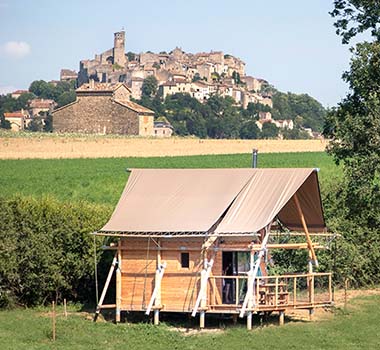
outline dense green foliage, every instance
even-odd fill
[[[0,128],[9,129],[10,129],[10,123],[4,119],[4,113],[7,112],[12,112],[28,108],[28,103],[30,99],[35,98],[35,95],[31,93],[23,93],[20,97],[16,99],[11,96],[11,94],[5,95],[0,95]]]
[[[39,98],[48,99],[52,99],[58,103],[59,101],[68,103],[73,102],[72,98],[73,96],[75,101],[75,95],[72,94],[74,90],[75,86],[75,81],[67,82],[58,82],[55,84],[41,80],[37,80],[32,82],[29,88],[29,91]],[[71,93],[70,95],[67,93]],[[68,98],[71,97],[71,99]]]
[[[326,114],[326,110],[318,101],[306,94],[284,93],[276,90],[272,97],[273,105],[272,113],[274,119],[292,119],[297,129],[300,127],[309,128],[316,131],[322,131]]]
[[[10,129],[10,123],[4,119],[4,112],[12,112],[24,109],[25,110],[29,109],[29,101],[36,98],[53,99],[59,108],[76,100],[75,87],[75,81],[67,82],[59,82],[55,84],[47,82],[43,80],[38,80],[31,83],[29,90],[29,92],[21,94],[17,99],[12,97],[11,94],[4,95],[0,95],[0,128]],[[49,113],[46,117],[45,115],[33,119],[28,129],[30,131],[52,131],[51,116]]]
[[[148,98],[155,95],[157,92],[158,87],[158,83],[157,78],[153,75],[151,75],[144,79],[142,86],[142,96],[144,97],[148,97]]]
[[[205,103],[201,103],[196,99],[187,94],[178,93],[173,95],[168,95],[163,102],[157,92],[157,81],[152,81],[149,77],[144,80],[142,99],[137,102],[154,111],[157,116],[165,116],[173,126],[177,135],[193,135],[203,138],[207,137],[214,138],[243,138],[247,139],[270,138],[276,138],[279,134],[280,130],[276,128],[274,124],[265,126],[263,134],[256,124],[260,112],[271,112],[274,119],[290,119],[295,122],[296,130],[289,134],[287,129],[283,133],[285,138],[306,138],[305,133],[300,132],[300,128],[310,128],[316,131],[322,131],[326,111],[320,103],[306,94],[298,95],[290,93],[286,94],[276,91],[273,96],[273,109],[259,103],[249,103],[246,109],[237,106],[231,97],[223,97],[219,95],[212,95]]]
[[[16,303],[30,306],[44,303],[53,299],[61,300],[63,296],[71,300],[87,301],[90,297],[89,292],[93,284],[94,258],[94,251],[93,238],[88,234],[103,225],[111,212],[100,205],[95,206],[84,202],[70,202],[62,203],[47,197],[38,200],[27,197],[13,197],[7,199],[3,197],[0,201],[1,218],[0,223],[0,307]]]
[[[348,83],[350,92],[328,116],[325,127],[325,134],[332,139],[329,150],[337,163],[343,163],[344,176],[341,181],[329,195],[330,210],[329,215],[335,218],[333,227],[345,237],[343,249],[345,256],[344,263],[351,263],[346,275],[358,285],[377,282],[380,275],[380,210],[380,75],[380,41],[378,25],[380,21],[380,7],[377,2],[360,0],[353,1],[335,1],[335,8],[331,15],[339,19],[335,24],[344,43],[348,43],[355,35],[369,29],[374,38],[372,42],[359,43],[352,51],[353,55],[350,66],[350,70],[343,74],[344,81]]]
[[[184,335],[166,323],[156,326],[144,323],[130,323],[115,325],[110,322],[102,323],[94,323],[73,307],[69,309],[70,313],[67,319],[64,318],[62,308],[58,309],[59,315],[57,321],[57,340],[53,343],[51,339],[51,318],[48,313],[49,309],[0,311],[0,348],[4,350],[13,349],[94,349],[131,349],[135,350],[144,349],[179,349],[183,350],[192,349],[242,349],[246,348],[282,350],[286,349],[315,350],[331,349],[338,350],[363,349],[378,349],[380,345],[378,334],[378,327],[380,320],[380,296],[373,296],[352,300],[346,310],[338,312],[330,319],[317,322],[288,322],[282,327],[271,327],[264,323],[264,327],[257,327],[260,323],[258,317],[253,320],[255,327],[253,331],[248,332],[242,322],[234,327],[231,320],[225,319],[212,321],[211,317],[207,317],[206,324],[228,329],[202,334]],[[184,327],[196,328],[197,319],[183,321]],[[269,321],[276,322],[276,317],[272,316]]]
[[[352,38],[358,34],[363,33],[369,30],[371,35],[375,40],[380,41],[380,4],[378,1],[368,0],[334,0],[334,8],[330,15],[334,18],[336,18],[334,25],[337,28],[336,33],[342,37],[342,44],[348,44]]]

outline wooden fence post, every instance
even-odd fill
[[[348,284],[348,280],[346,277],[344,287],[344,307],[346,310],[347,302],[347,296]]]
[[[67,320],[67,305],[66,298],[64,298],[64,315]]]
[[[55,303],[56,302],[52,301],[52,340],[55,341],[56,339],[56,318]]]

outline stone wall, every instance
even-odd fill
[[[95,133],[104,134],[118,134],[139,135],[139,118],[138,113],[127,108],[112,100],[109,96],[95,95],[83,97],[79,96],[76,102],[53,112],[53,128],[55,132]]]

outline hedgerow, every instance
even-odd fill
[[[0,198],[0,307],[10,306],[15,303],[30,306],[43,304],[54,299],[66,298],[83,302],[87,301],[93,289],[94,257],[94,239],[89,233],[99,229],[110,214],[109,207],[81,202],[60,202],[50,197],[35,199],[28,197],[14,197],[12,198]],[[99,255],[99,242],[96,247]]]

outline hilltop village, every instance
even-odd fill
[[[169,52],[154,53],[149,51],[145,53],[136,54],[131,52],[126,53],[126,40],[125,31],[114,32],[114,47],[94,56],[94,59],[81,60],[79,72],[62,68],[60,77],[61,81],[77,80],[79,88],[84,84],[89,84],[93,79],[95,85],[106,84],[114,84],[123,83],[130,89],[132,99],[141,100],[143,83],[146,78],[153,76],[157,79],[159,96],[164,99],[169,95],[180,93],[186,93],[203,103],[214,94],[233,98],[236,104],[246,109],[249,103],[259,104],[273,108],[271,92],[265,92],[263,88],[269,85],[266,80],[250,76],[245,74],[245,64],[241,59],[219,51],[203,52],[194,54],[184,52],[179,46]],[[260,111],[257,125],[261,130],[264,123],[273,123],[279,128],[293,129],[293,120],[273,120],[270,111]]]
[[[245,64],[240,58],[218,51],[195,53],[187,53],[178,47],[169,52],[154,53],[150,51],[143,53],[126,52],[126,31],[115,32],[113,47],[96,55],[93,59],[84,59],[79,62],[79,72],[68,69],[61,69],[59,81],[34,81],[28,90],[18,90],[7,96],[14,101],[3,102],[0,109],[1,127],[10,128],[15,131],[23,130],[80,133],[121,134],[144,136],[169,137],[173,134],[215,138],[304,138],[319,137],[325,111],[321,104],[306,94],[296,95],[277,91],[266,80],[246,75]],[[276,97],[277,106],[273,103]]]
[[[125,31],[114,33],[114,47],[100,54],[96,54],[94,59],[80,61],[80,69],[78,75],[78,86],[88,83],[90,79],[104,83],[111,83],[124,82],[131,88],[133,98],[137,99],[141,98],[142,83],[145,78],[152,75],[156,77],[162,97],[164,98],[168,95],[178,93],[188,93],[193,97],[201,101],[208,99],[210,95],[216,93],[222,96],[231,96],[238,103],[246,108],[249,102],[272,106],[271,96],[261,92],[262,86],[269,82],[245,74],[245,63],[240,59],[219,51],[212,51],[208,53],[187,53],[177,47],[169,53],[164,52],[156,53],[149,52],[137,54],[125,53]],[[62,69],[61,80],[76,78],[76,72]]]

